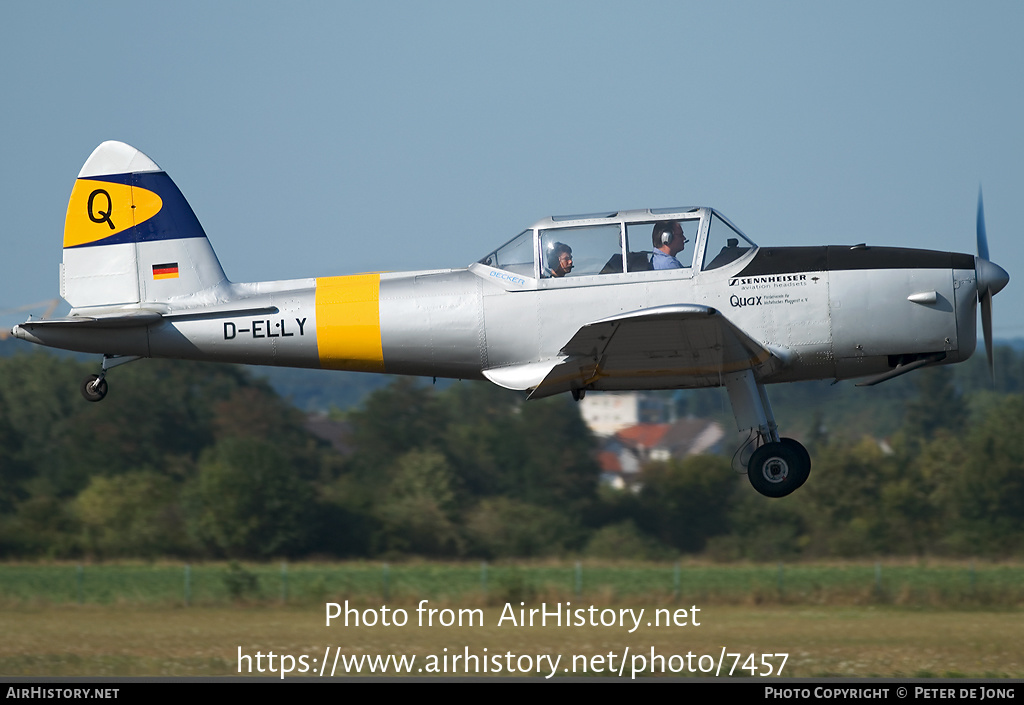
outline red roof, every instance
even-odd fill
[[[664,423],[660,424],[641,424],[626,428],[620,431],[616,434],[616,438],[626,444],[634,447],[641,446],[645,448],[652,448],[659,444],[670,427],[670,424]]]

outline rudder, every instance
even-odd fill
[[[176,185],[160,167],[142,152],[124,143],[108,140],[95,149],[79,173],[69,201],[65,223],[61,272],[61,295],[75,308],[120,306],[152,302],[163,302],[198,292],[226,281],[226,277],[199,221]]]

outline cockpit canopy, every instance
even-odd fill
[[[670,208],[568,216],[555,216],[541,220],[480,260],[481,264],[524,278],[537,279],[555,279],[666,270],[692,274],[693,269],[708,271],[727,265],[758,247],[722,216],[711,208]]]

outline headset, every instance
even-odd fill
[[[660,232],[660,236],[656,233],[654,237],[656,246],[666,246],[673,240],[673,226],[680,221],[666,221],[656,224],[656,232]],[[685,233],[684,236],[684,243],[685,241]],[[681,223],[680,228],[682,229]]]

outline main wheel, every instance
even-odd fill
[[[787,496],[801,486],[807,479],[810,469],[809,457],[799,444],[790,438],[783,441],[767,443],[755,451],[748,465],[748,478],[754,488],[763,495],[775,498]]]
[[[81,386],[81,391],[83,396],[87,401],[94,402],[100,401],[107,395],[108,387],[106,380],[101,378],[97,375],[91,375],[84,380]]]
[[[797,441],[791,438],[780,438],[780,442],[789,446],[797,453],[801,460],[802,468],[802,478],[799,483],[794,489],[798,488],[804,484],[808,478],[811,467],[811,460],[810,455],[804,446]]]

